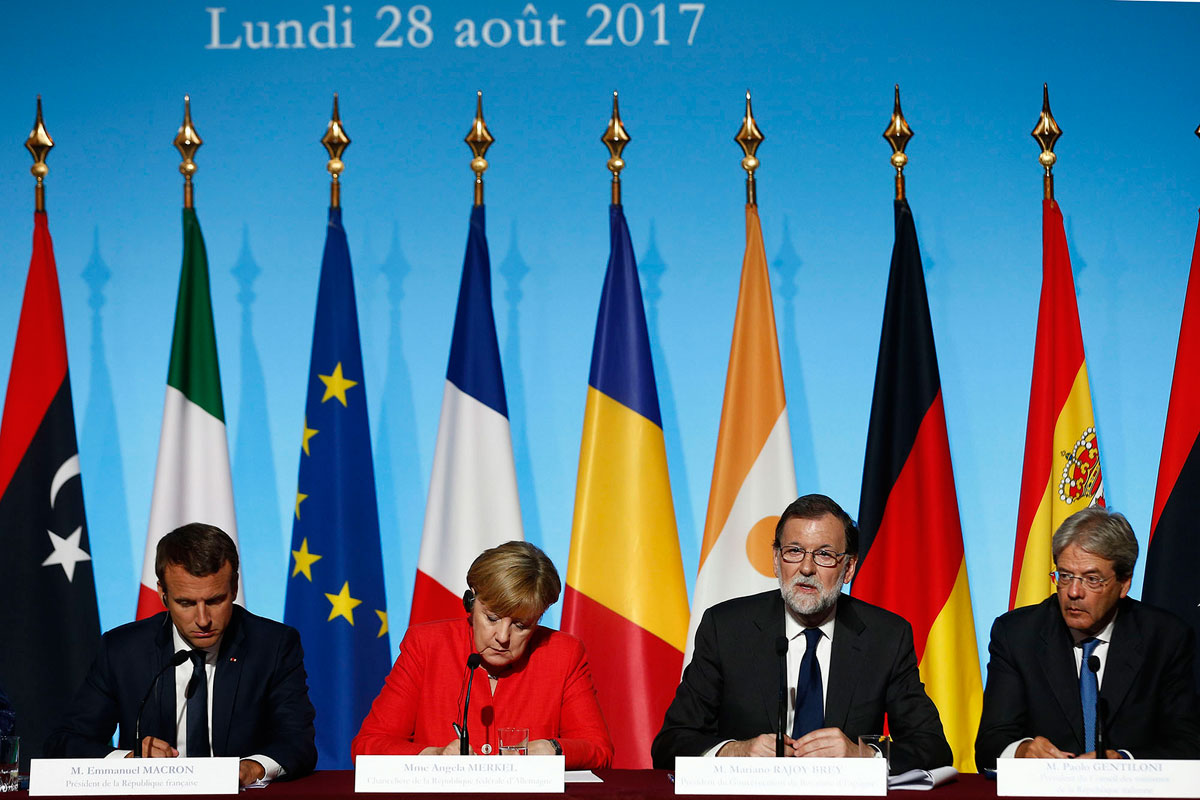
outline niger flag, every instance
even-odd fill
[[[757,207],[746,205],[746,245],[712,480],[684,663],[691,660],[695,631],[705,610],[721,601],[778,587],[773,570],[773,538],[780,511],[796,498],[796,480],[768,269]]]
[[[1175,612],[1189,623],[1197,635],[1197,677],[1200,678],[1200,586],[1194,578],[1200,561],[1200,538],[1195,529],[1195,522],[1200,516],[1200,352],[1200,233],[1198,229],[1184,307],[1154,503],[1142,596],[1143,600]]]
[[[913,217],[906,200],[895,200],[895,235],[867,443],[860,508],[860,562],[851,593],[902,616],[911,623],[921,677],[938,710],[959,771],[974,771],[974,741],[982,704],[982,687],[962,535],[928,300]]]
[[[679,682],[688,620],[688,605],[667,466],[661,419],[640,285],[628,229],[621,206],[610,206],[611,250],[598,315],[584,421],[563,613],[563,629],[581,638],[586,645],[599,701],[615,744],[614,768],[650,768],[650,746]]]
[[[1010,608],[1040,603],[1054,590],[1049,574],[1054,569],[1050,540],[1060,524],[1073,513],[1094,504],[1104,505],[1100,455],[1075,292],[1061,211],[1055,200],[1043,200],[1043,274],[1035,349],[1010,596]]]

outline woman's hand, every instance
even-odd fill
[[[456,738],[449,743],[444,747],[439,747],[433,746],[427,747],[420,752],[420,755],[459,755],[461,750],[460,740]],[[473,748],[470,748],[469,754],[474,755],[476,754]]]
[[[527,747],[527,751],[528,755],[556,755],[555,749],[547,739],[538,739],[529,741]]]

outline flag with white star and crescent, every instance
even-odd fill
[[[357,311],[349,251],[339,208],[331,207],[318,291],[306,400],[285,607],[285,621],[300,631],[304,645],[310,697],[315,708],[319,764],[326,769],[350,769],[350,743],[389,670],[390,654],[379,523]]]
[[[98,642],[100,630],[81,479],[60,294],[46,212],[35,212],[33,248],[8,384],[0,435],[0,583],[0,625],[5,643],[0,648],[0,678],[15,707],[23,764],[31,757],[40,757],[42,744],[84,676]]]

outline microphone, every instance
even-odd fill
[[[142,757],[141,732],[141,721],[145,706],[150,696],[164,673],[168,670],[179,666],[189,659],[191,653],[187,650],[180,650],[175,652],[167,664],[157,672],[141,702],[135,720],[135,735],[134,740],[136,757]]]
[[[779,657],[779,665],[778,723],[776,738],[776,757],[785,757],[785,730],[787,711],[789,686],[787,664],[787,655],[789,643],[786,636],[778,636],[774,645],[776,652]]]
[[[462,722],[460,732],[460,755],[468,755],[470,751],[467,724],[467,718],[471,692],[473,671],[482,663],[482,657],[477,653],[471,653],[466,660],[466,671],[464,679],[466,687],[462,716]]]
[[[1097,690],[1096,713],[1096,758],[1101,759],[1107,758],[1107,744],[1105,740],[1105,719],[1107,708],[1106,701]],[[1099,657],[1094,654],[1088,657],[1087,665],[1088,669],[1097,676],[1097,684],[1099,684],[1099,675],[1101,664]]]

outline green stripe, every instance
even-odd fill
[[[205,247],[195,209],[185,208],[183,212],[183,230],[184,250],[169,370],[167,383],[181,392],[192,402],[223,422],[224,416]]]

